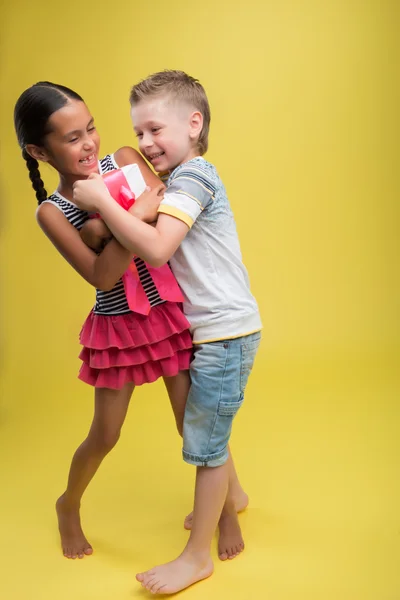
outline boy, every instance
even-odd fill
[[[227,550],[227,557],[232,558],[244,548],[232,495],[228,494],[229,480],[234,470],[228,447],[233,418],[243,402],[244,392],[260,341],[261,322],[256,301],[250,293],[248,277],[242,261],[235,223],[224,188],[215,168],[202,157],[207,150],[210,112],[206,94],[198,81],[180,71],[165,71],[151,76],[133,87],[131,94],[131,116],[141,151],[157,172],[167,172],[169,176],[164,198],[159,205],[157,226],[153,228],[125,211],[113,201],[99,176],[75,183],[74,202],[83,209],[99,212],[113,234],[123,246],[140,256],[152,266],[160,266],[168,260],[185,297],[184,312],[191,323],[195,350],[190,372],[192,382],[185,411],[183,431],[183,456],[185,461],[197,466],[192,530],[186,547],[176,560],[137,575],[138,581],[152,593],[167,594],[175,593],[212,574],[213,568],[210,552],[211,541],[219,519],[227,518],[230,524],[231,550]],[[154,208],[160,202],[154,189],[141,204],[149,204],[148,222],[152,220]]]

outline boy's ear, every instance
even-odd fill
[[[201,112],[199,111],[195,111],[190,115],[189,124],[190,128],[190,132],[189,134],[191,139],[197,139],[199,136],[202,130],[203,126],[203,116]]]

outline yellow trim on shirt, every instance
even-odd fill
[[[259,329],[246,333],[242,333],[237,335],[225,337],[210,339],[206,340],[196,341],[193,340],[193,345],[197,345],[201,344],[210,343],[227,340],[237,339],[239,338],[248,336],[261,331],[263,329]]]
[[[160,213],[164,213],[174,217],[184,222],[190,229],[194,222],[192,218],[184,212],[174,207],[164,204],[160,205],[157,212]]]

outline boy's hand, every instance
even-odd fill
[[[152,223],[156,221],[158,216],[158,208],[164,196],[165,186],[162,183],[154,188],[148,188],[137,198],[135,203],[129,210],[130,213],[144,222],[148,223]]]
[[[83,242],[89,247],[96,252],[101,252],[113,236],[103,220],[96,218],[94,219],[89,219],[83,226],[80,231],[80,235]]]
[[[105,199],[112,199],[104,182],[101,175],[92,173],[87,180],[82,180],[76,181],[73,185],[73,202],[81,209],[90,212],[100,212],[99,210],[101,203]]]

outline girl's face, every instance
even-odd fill
[[[94,124],[94,120],[84,102],[70,99],[65,106],[53,113],[48,122],[50,132],[45,139],[45,144],[42,149],[43,155],[41,159],[52,165],[60,174],[69,179],[80,179],[87,178],[91,173],[98,172],[98,156],[100,139]]]

